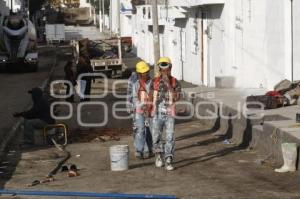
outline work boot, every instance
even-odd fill
[[[143,154],[140,152],[135,152],[135,157],[138,159],[143,159]]]
[[[282,143],[281,148],[282,146],[282,152],[283,156],[284,164],[281,168],[277,169],[275,169],[275,172],[283,173],[288,172],[295,172],[296,170],[297,152],[297,144],[295,143]]]
[[[163,166],[164,165],[162,157],[162,154],[161,153],[157,153],[156,155],[155,166],[159,168]]]
[[[173,158],[169,157],[166,159],[166,163],[165,168],[167,171],[171,171],[175,169],[174,168],[172,165],[172,159]]]

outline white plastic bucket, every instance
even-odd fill
[[[113,171],[121,171],[128,170],[128,162],[129,150],[129,146],[127,145],[116,145],[111,147],[110,148],[109,152],[110,151],[111,169]]]

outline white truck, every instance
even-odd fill
[[[32,22],[27,18],[21,15],[12,14],[8,16],[0,16],[0,69],[10,69],[21,68],[22,70],[32,72],[37,71],[38,67],[38,61],[37,40],[36,31],[34,26]]]
[[[74,47],[75,53],[75,57],[79,57],[81,55],[86,54],[86,56],[89,56],[92,68],[94,72],[105,73],[108,77],[115,76],[122,76],[126,70],[126,66],[123,62],[122,54],[124,53],[122,51],[121,38],[113,38],[111,39],[107,39],[90,41],[84,40],[80,41],[72,42]],[[89,42],[87,45],[80,45],[85,42]],[[81,47],[83,46],[88,46],[86,47]],[[85,50],[84,48],[89,48]]]
[[[59,43],[65,41],[65,25],[63,24],[46,24],[45,29],[46,36],[46,40],[48,44],[51,43]]]

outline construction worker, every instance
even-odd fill
[[[133,113],[133,128],[134,134],[135,156],[139,159],[148,158],[152,156],[152,141],[150,129],[149,127],[150,123],[147,117],[149,115],[147,111],[148,105],[147,106],[148,99],[148,95],[150,87],[151,79],[149,74],[150,68],[146,62],[142,61],[136,64],[136,73],[132,73],[131,77],[129,79],[127,94],[127,106],[128,112]]]
[[[34,143],[34,133],[36,129],[42,129],[49,124],[55,124],[55,120],[52,118],[51,113],[50,105],[48,101],[43,94],[43,91],[39,88],[37,87],[32,89],[27,93],[31,94],[32,100],[33,105],[32,106],[29,110],[21,112],[14,113],[13,116],[18,118],[23,116],[24,120],[24,139],[22,144],[27,145],[33,145]]]
[[[92,80],[94,83],[95,79],[91,74],[93,74],[93,70],[91,66],[90,61],[88,58],[89,57],[80,56],[77,65],[77,78],[81,75],[85,75],[87,76],[83,76],[80,80],[78,79],[80,82],[80,97],[81,97],[80,101],[82,102],[86,101],[90,101],[89,95],[90,97],[91,93]]]
[[[151,115],[153,118],[152,123],[152,127],[153,149],[155,153],[156,158],[155,163],[156,167],[163,167],[165,163],[165,169],[169,171],[174,170],[174,167],[172,166],[172,162],[174,158],[174,151],[175,141],[174,136],[175,114],[175,104],[180,98],[181,87],[177,79],[171,76],[171,72],[172,66],[171,60],[167,57],[163,57],[158,60],[159,72],[159,76],[153,79],[150,88],[149,99],[149,103],[151,111]],[[163,146],[162,139],[162,134],[165,126],[166,135],[165,146]]]

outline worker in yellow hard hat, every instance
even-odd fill
[[[134,136],[135,156],[139,159],[148,158],[152,156],[152,139],[150,130],[149,125],[150,123],[147,118],[149,114],[147,109],[148,97],[151,82],[150,73],[150,67],[145,61],[141,61],[136,64],[136,72],[131,75],[128,86],[127,95],[127,104],[129,104],[130,111],[133,115],[133,126]]]
[[[161,167],[165,165],[165,169],[168,171],[174,170],[172,163],[174,158],[175,142],[174,136],[175,116],[175,104],[180,98],[181,87],[180,84],[176,78],[171,76],[172,63],[169,57],[163,57],[158,60],[157,64],[160,72],[159,76],[153,79],[151,84],[148,103],[151,108],[152,122],[152,127],[153,149],[155,153],[156,158],[155,163],[156,167]],[[163,146],[162,139],[162,135],[164,127],[166,132],[165,146]]]

